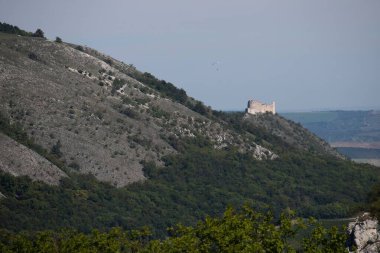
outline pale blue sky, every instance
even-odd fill
[[[259,0],[238,0],[232,1],[208,0],[150,0],[129,1],[115,0],[108,1],[88,0],[78,1],[34,0],[0,0],[0,22],[6,22],[33,31],[40,27],[50,39],[59,36],[65,41],[91,46],[127,63],[132,63],[141,70],[150,72],[185,89],[189,95],[201,100],[216,109],[244,109],[247,99],[254,98],[268,103],[275,99],[279,111],[299,111],[325,109],[380,109],[380,0]]]

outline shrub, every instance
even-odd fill
[[[80,169],[80,165],[78,164],[79,163],[73,162],[68,165],[68,166],[76,170],[79,170]]]
[[[28,54],[28,58],[32,59],[30,60],[38,61],[38,57],[35,53],[31,52]]]
[[[78,46],[74,48],[78,50],[80,50],[78,51],[84,52],[84,48],[82,46]]]
[[[186,92],[182,89],[175,87],[172,83],[157,79],[156,77],[151,74],[147,72],[146,72],[142,74],[138,73],[134,73],[128,74],[132,77],[139,81],[160,92],[168,97],[172,98],[173,100],[183,104],[185,104],[188,98]]]
[[[110,65],[112,66],[113,62],[111,59],[108,58],[103,61]]]
[[[15,34],[23,36],[31,36],[34,35],[30,32],[27,32],[23,30],[22,31],[19,27],[11,25],[6,23],[1,23],[0,21],[0,32],[2,32],[10,34]]]
[[[63,42],[61,38],[60,37],[56,37],[55,42],[60,43],[62,43]]]
[[[139,118],[139,113],[130,108],[126,108],[124,109],[119,112],[131,118],[135,119],[139,119],[140,117]]]
[[[36,37],[45,38],[44,33],[41,29],[37,29],[33,35],[31,36]]]
[[[51,150],[51,154],[55,155],[59,157],[63,156],[62,155],[60,148],[61,148],[61,143],[59,139],[57,142],[57,143],[52,146]]]
[[[111,94],[114,95],[116,91],[120,89],[124,84],[126,81],[122,79],[118,79],[116,77],[113,81],[112,86]]]
[[[152,116],[158,118],[163,118],[168,119],[170,118],[170,114],[169,113],[165,111],[160,109],[159,107],[153,106],[152,106],[149,111]]]

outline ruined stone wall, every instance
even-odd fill
[[[267,104],[254,100],[250,100],[248,101],[248,105],[246,111],[246,112],[250,114],[254,114],[261,113],[270,112],[274,114],[276,113],[275,106],[275,102],[272,102],[272,104]]]

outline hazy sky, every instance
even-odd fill
[[[41,28],[49,38],[61,37],[65,41],[87,45],[104,52],[127,63],[132,63],[140,70],[149,72],[186,90],[188,94],[217,109],[244,109],[248,99],[253,98],[266,102],[276,101],[279,111],[299,111],[325,109],[380,109],[380,0],[374,0],[237,0],[232,1],[214,0],[150,0],[102,0],[65,0],[0,0],[0,22],[6,22],[31,31]]]

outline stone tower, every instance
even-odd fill
[[[254,114],[270,112],[270,113],[275,114],[276,112],[275,103],[273,100],[272,104],[266,104],[256,100],[249,100],[248,103],[248,105],[246,109],[246,113],[250,114]]]

